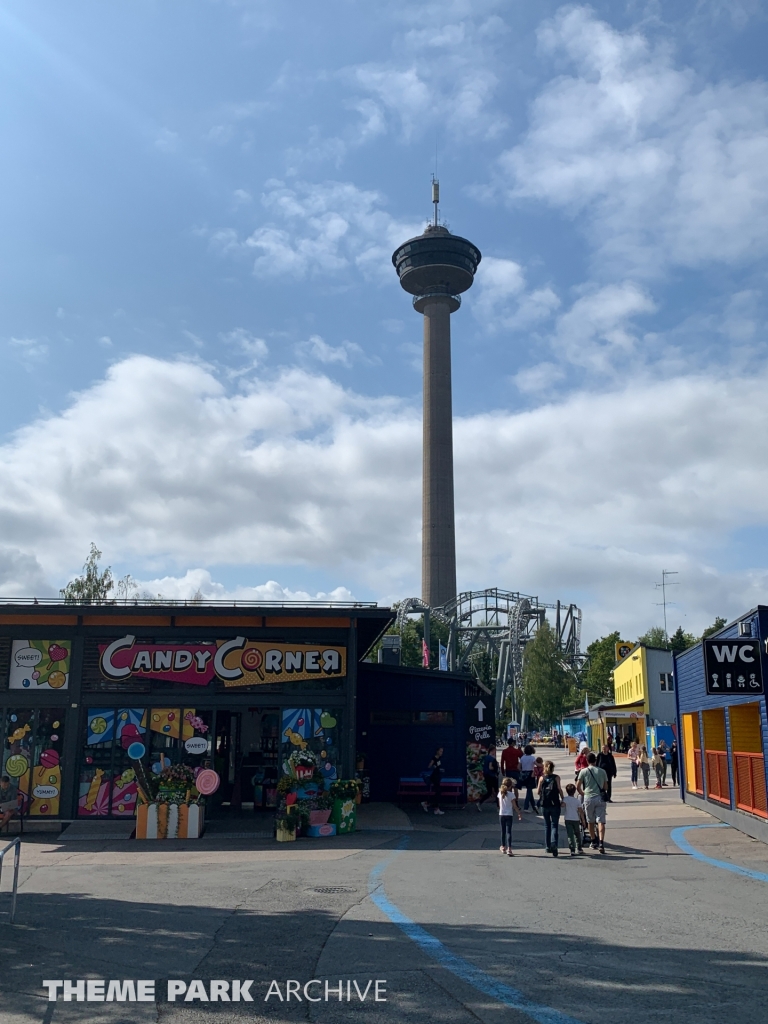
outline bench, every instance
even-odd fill
[[[401,800],[410,800],[415,799],[420,802],[429,799],[433,794],[432,787],[420,776],[414,777],[400,777],[397,797]],[[458,803],[464,800],[464,782],[463,778],[443,777],[441,784],[441,798],[452,799]]]

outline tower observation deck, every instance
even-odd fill
[[[423,315],[424,354],[423,359],[423,480],[422,507],[422,600],[431,607],[442,605],[454,599],[457,593],[456,574],[453,463],[450,315],[461,306],[460,295],[471,287],[481,256],[480,251],[465,238],[452,234],[438,222],[439,183],[433,181],[434,220],[423,233],[399,246],[391,258],[402,288],[413,296],[414,309]]]

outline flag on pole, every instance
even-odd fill
[[[438,642],[439,662],[439,670],[444,671],[448,671],[447,652],[447,647]]]
[[[589,712],[589,706],[588,695],[589,694],[585,693],[585,703],[584,708],[585,712],[585,716],[588,716]]]
[[[422,638],[422,653],[423,667],[429,668],[430,659],[429,656],[429,650],[426,641]]]

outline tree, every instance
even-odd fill
[[[702,640],[713,634],[723,628],[727,624],[727,620],[723,617],[717,616],[713,624],[704,630],[701,637]]]
[[[559,721],[571,707],[575,698],[572,677],[563,664],[555,632],[545,619],[535,636],[524,648],[522,680],[522,705],[530,716],[534,717],[543,725],[548,725]]]
[[[638,639],[638,643],[645,644],[646,646],[659,648],[668,649],[669,643],[668,639],[663,628],[659,626],[654,626],[649,629],[642,635]]]
[[[675,633],[670,637],[668,646],[673,652],[680,653],[692,646],[697,642],[697,638],[691,634],[686,632],[679,626]]]
[[[697,638],[684,630],[680,625],[671,637],[666,636],[663,627],[651,627],[645,634],[638,638],[638,642],[650,647],[660,648],[680,653],[693,645],[697,642]]]
[[[100,571],[99,563],[103,553],[91,542],[89,554],[84,564],[82,575],[70,581],[59,593],[66,604],[106,604],[112,602],[111,594],[114,589],[116,598],[126,598],[138,589],[132,578],[128,575],[115,582],[110,566]]]
[[[619,631],[615,631],[607,636],[594,641],[587,646],[586,653],[589,659],[587,667],[582,678],[582,683],[590,703],[594,703],[613,698],[614,693],[613,682],[611,674],[615,664],[615,646],[621,639]]]
[[[423,615],[416,618],[406,618],[401,635],[401,665],[408,667],[423,667],[422,643],[424,636],[424,619]],[[430,621],[430,667],[436,669],[439,665],[438,643],[447,646],[449,626],[431,616]],[[379,643],[370,650],[369,657],[375,661],[378,656]],[[395,623],[386,630],[387,634],[397,634],[399,631]],[[397,610],[400,602],[394,602],[393,610]]]

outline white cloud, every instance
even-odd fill
[[[340,586],[328,591],[311,592],[303,590],[291,590],[270,579],[267,583],[250,586],[241,585],[229,588],[215,581],[208,570],[198,568],[189,570],[181,577],[167,576],[143,580],[135,580],[139,593],[163,597],[170,600],[189,600],[199,595],[205,600],[228,601],[279,602],[326,601],[355,601],[354,594],[346,587]]]
[[[105,335],[98,338],[98,344],[102,346],[107,348],[112,347],[113,343],[111,338]]]
[[[8,343],[11,349],[19,360],[28,370],[32,370],[47,358],[49,350],[47,343],[39,339],[11,337]]]
[[[652,47],[639,30],[622,32],[597,19],[589,7],[566,7],[541,27],[538,38],[543,55],[566,62],[569,72],[555,76],[541,91],[531,106],[529,130],[520,143],[501,155],[499,187],[512,202],[536,198],[583,218],[604,270],[656,275],[671,263],[693,268],[709,262],[738,263],[768,252],[768,85],[763,81],[703,83],[690,68],[675,65],[670,49]]]
[[[179,134],[166,128],[162,128],[157,132],[154,142],[156,148],[163,152],[172,153],[177,151],[179,146],[180,140]]]
[[[498,15],[489,12],[500,4],[479,2],[474,4],[420,4],[397,13],[411,27],[393,39],[398,55],[391,60],[365,63],[346,69],[343,76],[369,96],[359,131],[358,143],[395,128],[408,141],[436,127],[456,138],[495,139],[506,129],[507,118],[496,97],[507,56],[501,47],[508,27]]]
[[[520,371],[513,376],[514,383],[522,393],[534,394],[548,391],[564,377],[564,372],[562,368],[553,363],[545,361]]]
[[[521,330],[536,325],[540,327],[551,317],[561,304],[558,296],[549,285],[527,292],[525,274],[521,265],[513,260],[484,255],[476,276],[477,292],[472,295],[472,311],[488,330],[495,331],[502,329]]]
[[[318,335],[311,335],[307,342],[301,343],[298,347],[299,351],[322,363],[327,364],[337,363],[349,368],[353,361],[363,357],[363,351],[360,346],[352,342],[344,341],[338,346],[332,346],[327,343]]]
[[[341,579],[352,590],[384,595],[418,592],[421,426],[419,412],[393,399],[372,399],[341,388],[326,377],[294,369],[272,377],[260,375],[232,392],[204,365],[135,356],[114,364],[105,379],[74,397],[63,413],[33,422],[0,448],[0,534],[9,548],[32,560],[26,578],[17,571],[14,585],[37,586],[35,572],[60,580],[77,571],[92,539],[113,563],[134,564],[141,579],[141,564],[181,565],[177,594],[209,581],[184,575],[186,567],[222,565],[263,566],[303,565]],[[757,440],[768,431],[768,368],[756,372],[703,374],[657,381],[636,374],[618,389],[579,393],[524,413],[503,412],[456,418],[455,427],[459,577],[463,588],[496,585],[580,603],[586,608],[585,638],[617,627],[635,636],[655,615],[653,584],[661,568],[680,569],[687,627],[699,629],[719,614],[732,615],[766,596],[768,554],[756,554],[748,570],[723,574],[716,561],[731,533],[745,527],[768,529],[768,455]],[[159,592],[163,581],[146,582]]]
[[[57,595],[36,557],[17,548],[0,544],[0,594],[6,597],[52,597]]]
[[[288,276],[301,279],[308,276],[331,275],[356,268],[368,279],[395,279],[388,260],[398,244],[421,231],[424,225],[399,221],[382,209],[383,199],[379,192],[364,190],[348,182],[329,181],[320,184],[298,181],[288,184],[271,180],[261,198],[269,219],[242,242],[234,229],[224,229],[209,234],[209,244],[221,255],[257,252],[253,272],[260,277]]]
[[[602,373],[609,371],[618,363],[626,365],[627,360],[634,355],[638,339],[632,323],[633,318],[654,312],[656,307],[650,296],[633,282],[624,282],[619,285],[610,285],[591,290],[576,300],[570,308],[558,318],[552,343],[555,351],[570,363]]]
[[[237,328],[231,331],[220,333],[219,340],[225,344],[234,346],[247,355],[254,366],[268,357],[269,351],[267,343],[261,338],[255,336],[243,328]]]

